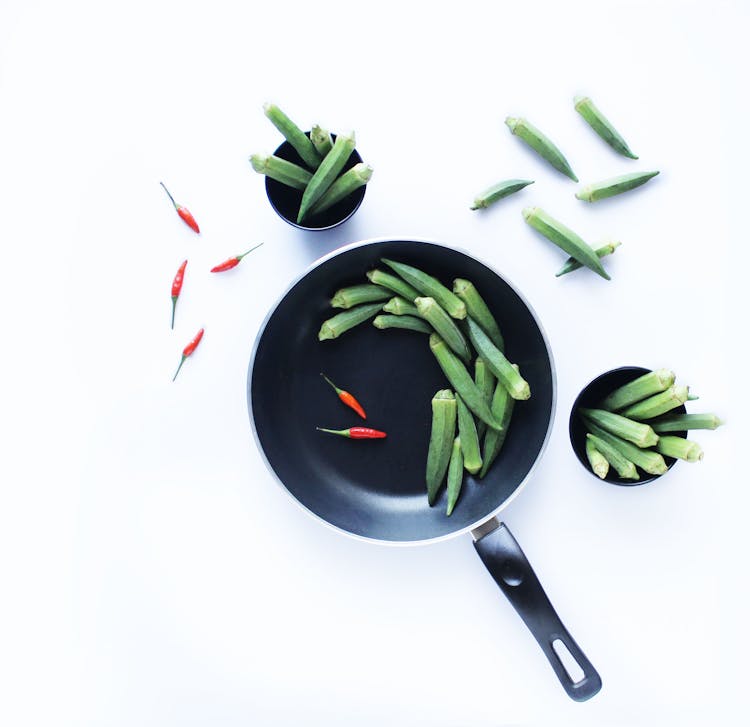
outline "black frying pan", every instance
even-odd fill
[[[495,272],[463,252],[434,243],[400,240],[376,240],[351,245],[324,257],[295,282],[269,314],[257,337],[248,375],[248,406],[258,444],[269,466],[284,487],[312,515],[346,534],[382,543],[425,543],[471,531],[478,554],[537,640],[569,696],[582,702],[600,690],[601,678],[559,620],[525,556],[506,526],[494,518],[522,488],[542,453],[550,433],[555,401],[555,378],[550,350],[537,319],[519,293]],[[363,282],[365,273],[378,265],[384,256],[420,267],[450,286],[456,276],[472,280],[501,325],[509,358],[520,367],[532,390],[531,400],[517,404],[502,453],[482,481],[466,476],[459,501],[451,517],[445,517],[445,491],[433,508],[427,505],[424,476],[431,418],[430,400],[436,391],[448,385],[430,351],[426,335],[402,330],[378,330],[366,322],[336,340],[320,342],[316,336],[322,322],[333,314],[328,302],[337,288]],[[340,429],[365,423],[343,405],[320,376],[321,371],[360,398],[368,413],[367,425],[387,431],[387,440],[356,441],[317,432],[316,426]],[[568,651],[584,674],[576,682],[569,675],[556,650]]]

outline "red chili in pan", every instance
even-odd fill
[[[185,269],[188,261],[186,259],[180,266],[175,276],[172,284],[171,295],[172,305],[171,328],[174,329],[174,321],[176,304],[182,288]]]
[[[210,272],[214,273],[227,271],[236,267],[243,258],[251,252],[264,244],[260,243],[242,254],[231,258],[212,268]]]
[[[388,435],[385,432],[366,427],[352,427],[348,429],[339,430],[335,430],[316,427],[316,430],[355,439],[377,439],[384,438]]]
[[[340,400],[346,405],[352,409],[364,419],[367,419],[366,414],[362,406],[352,394],[337,387],[325,374],[321,373],[321,375],[325,380],[336,392]]]
[[[204,333],[204,329],[202,327],[192,340],[183,349],[181,361],[175,374],[172,380],[173,382],[175,380],[182,366],[187,358],[193,353],[200,343]]]
[[[167,188],[161,181],[160,184],[164,189],[172,203],[180,218],[195,232],[199,234],[200,233],[200,229],[194,217],[186,207],[177,204]]]

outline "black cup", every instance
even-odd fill
[[[296,221],[304,191],[292,188],[267,176],[265,183],[267,196],[271,205],[280,217],[291,225],[300,229],[313,231],[328,230],[341,224],[347,220],[356,212],[365,196],[366,184],[360,187],[348,196],[318,215],[310,216],[303,225]],[[274,155],[307,169],[307,166],[291,144],[286,141],[275,150]],[[342,174],[363,160],[355,148],[340,173]],[[332,138],[335,142],[336,136],[332,133]],[[309,138],[311,132],[305,132]]]
[[[582,418],[578,413],[578,408],[597,408],[603,399],[614,390],[651,371],[642,367],[628,366],[607,371],[590,382],[580,393],[572,406],[569,423],[569,432],[571,444],[577,457],[586,470],[598,480],[622,486],[632,486],[646,484],[662,476],[646,474],[638,468],[638,473],[643,475],[642,479],[634,480],[621,479],[612,467],[605,478],[601,479],[593,472],[586,456],[586,430]],[[663,456],[669,470],[677,462],[674,458]],[[685,413],[685,406],[673,409],[673,413]],[[687,431],[670,433],[678,436],[687,437]]]

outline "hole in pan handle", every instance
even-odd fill
[[[526,557],[515,539],[505,524],[494,521],[495,527],[491,529],[485,526],[475,534],[474,546],[484,564],[500,588],[509,600],[541,647],[567,694],[576,701],[585,701],[598,693],[602,685],[600,676],[578,646],[560,620]],[[559,641],[567,651],[566,662],[572,657],[583,676],[575,682],[569,674],[569,667],[561,661]]]

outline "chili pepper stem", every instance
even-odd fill
[[[240,260],[250,253],[264,244],[265,243],[261,242],[242,254],[237,256],[238,261]]]
[[[339,394],[343,391],[335,385],[326,375],[321,372],[321,374],[320,374],[329,385],[335,390],[337,394]]]
[[[179,365],[176,372],[175,373],[172,380],[174,382],[176,379],[184,363],[187,358],[187,356],[183,354]]]
[[[178,206],[171,194],[163,182],[160,181],[160,184],[163,188],[167,194],[175,209],[178,209]]]
[[[174,327],[174,323],[176,307],[178,296],[173,296],[171,297],[172,303],[171,328],[173,331]]]

